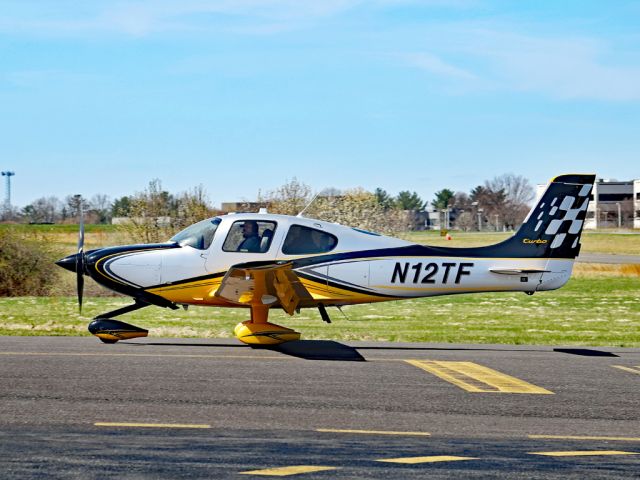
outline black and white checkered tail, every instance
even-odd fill
[[[569,174],[555,177],[550,183],[538,203],[530,212],[524,223],[515,235],[507,241],[512,250],[516,248],[522,253],[529,257],[565,258],[572,259],[578,256],[580,249],[580,236],[583,228],[592,189],[596,176],[592,174]]]

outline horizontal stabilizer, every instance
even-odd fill
[[[535,274],[540,273],[546,273],[550,272],[549,270],[539,269],[534,269],[528,268],[530,269],[490,269],[490,272],[498,274],[507,275]]]

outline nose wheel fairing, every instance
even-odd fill
[[[145,337],[148,335],[148,330],[117,320],[108,318],[96,318],[89,324],[88,328],[89,332],[96,336],[105,343],[114,343],[120,340],[125,340],[134,338]]]
[[[105,343],[115,343],[120,340],[125,340],[134,338],[145,337],[148,335],[148,330],[111,318],[120,315],[143,308],[151,305],[142,301],[137,300],[134,304],[130,305],[99,315],[92,320],[88,327],[89,332],[97,337]]]

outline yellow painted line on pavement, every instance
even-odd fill
[[[212,426],[205,424],[171,424],[149,423],[138,423],[116,422],[96,422],[93,426],[106,427],[122,427],[145,428],[172,428],[195,429],[208,429]]]
[[[553,394],[553,392],[537,386],[520,379],[513,377],[472,362],[438,361],[406,360],[406,362],[435,375],[469,392],[496,393],[541,394]]]
[[[612,365],[612,367],[625,371],[633,373],[640,375],[640,366],[632,367],[623,366],[619,365]]]
[[[336,470],[338,467],[316,466],[310,466],[301,465],[297,466],[292,466],[273,468],[239,472],[240,474],[270,476],[285,476],[325,471]]]
[[[389,431],[369,430],[347,429],[321,429],[315,429],[319,432],[338,433],[360,434],[381,435],[413,436],[429,436],[432,434],[425,432]]]
[[[474,460],[478,458],[474,457],[469,457],[451,456],[442,455],[438,456],[430,456],[412,457],[381,459],[375,460],[378,462],[396,463],[407,464],[432,463],[453,461]]]
[[[587,456],[603,456],[626,455],[639,455],[640,453],[636,452],[630,452],[610,450],[610,451],[603,450],[599,451],[560,451],[538,452],[527,452],[532,455],[537,455],[557,457],[564,457]]]
[[[531,439],[545,439],[572,440],[597,441],[621,441],[636,442],[640,442],[640,437],[627,437],[605,436],[578,436],[556,435],[527,435]]]

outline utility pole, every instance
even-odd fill
[[[11,206],[11,177],[15,175],[15,172],[11,171],[2,171],[1,174],[2,176],[6,177],[5,182],[6,186],[5,191],[5,195],[4,208],[7,214],[10,214],[12,209]]]
[[[616,202],[618,215],[617,220],[618,218],[618,228],[620,229],[622,224],[621,211],[621,204],[618,202]]]

